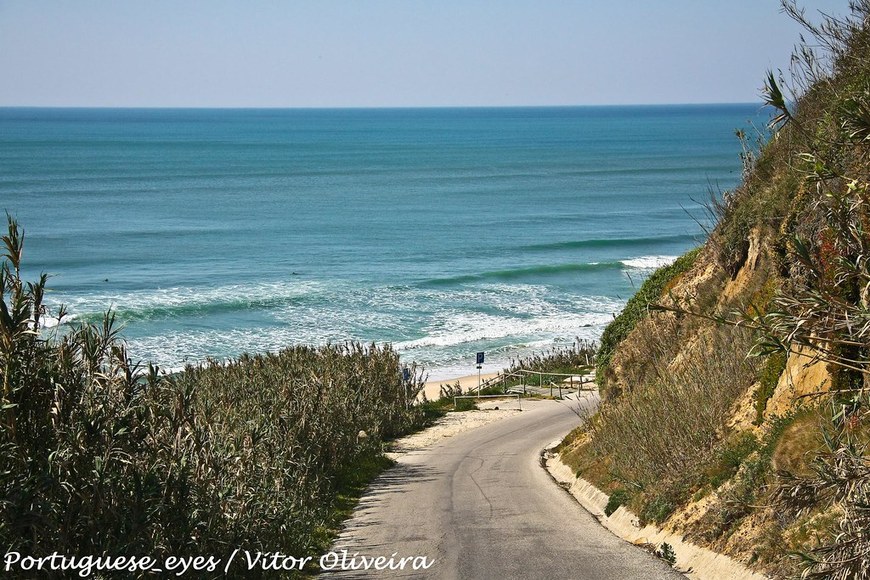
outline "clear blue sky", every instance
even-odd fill
[[[757,101],[766,68],[786,68],[800,29],[779,11],[778,0],[259,0],[0,0],[0,106],[366,107],[377,106],[475,106],[739,102]],[[844,15],[848,0],[805,0],[806,9]]]

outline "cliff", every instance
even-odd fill
[[[562,445],[563,460],[610,495],[613,509],[624,503],[645,522],[656,523],[697,543],[729,555],[773,577],[789,577],[804,572],[822,577],[865,578],[870,571],[870,461],[866,452],[870,432],[870,188],[870,1],[853,2],[851,15],[841,18],[825,17],[816,25],[791,3],[784,3],[786,13],[806,26],[808,42],[795,50],[794,71],[788,81],[769,73],[763,95],[772,112],[770,135],[751,139],[738,131],[744,146],[744,180],[735,190],[712,196],[708,208],[715,223],[705,244],[651,277],[603,335],[597,374],[604,401],[600,411]]]

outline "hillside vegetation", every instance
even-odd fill
[[[712,199],[709,209],[716,222],[705,245],[652,276],[603,336],[597,374],[604,401],[599,413],[569,437],[562,449],[563,459],[611,495],[611,511],[623,503],[644,519],[686,534],[690,540],[729,554],[774,577],[870,578],[870,381],[870,66],[870,0],[852,1],[849,16],[811,18],[789,1],[783,11],[806,28],[806,41],[796,48],[790,75],[768,73],[762,95],[772,111],[770,138],[760,144],[738,131],[744,145],[744,178],[740,186]]]

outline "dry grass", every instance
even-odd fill
[[[749,334],[739,329],[723,329],[698,337],[678,365],[670,367],[660,366],[653,379],[636,387],[610,403],[603,405],[599,413],[589,421],[589,430],[592,437],[588,450],[594,455],[610,457],[613,477],[636,489],[642,490],[667,480],[676,481],[695,470],[697,464],[709,458],[722,436],[730,409],[736,398],[752,384],[756,373],[755,362],[739,353],[748,351],[751,341]]]

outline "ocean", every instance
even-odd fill
[[[485,372],[500,369],[515,358],[596,338],[650,272],[703,241],[707,193],[735,187],[742,175],[735,129],[763,125],[766,118],[757,104],[729,105],[532,108],[277,110],[112,109],[0,109],[0,207],[18,220],[26,231],[24,276],[50,273],[48,305],[67,305],[71,322],[98,321],[107,308],[115,312],[133,357],[172,370],[193,362],[275,350],[290,345],[349,341],[392,342],[405,362],[418,362],[433,380],[474,373],[476,352],[486,352]]]

